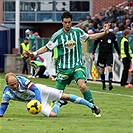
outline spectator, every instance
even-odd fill
[[[123,32],[123,39],[121,41],[121,55],[124,69],[123,67],[122,79],[121,77],[121,83],[120,81],[121,86],[123,86],[127,85],[128,74],[128,70],[129,70],[132,57],[132,51],[129,44],[128,39],[130,37],[131,31],[129,29],[125,29]]]
[[[29,57],[28,56],[24,56],[22,55],[24,51],[29,50],[30,50],[30,45],[28,40],[29,39],[25,37],[24,40],[25,41],[20,44],[20,49],[21,57],[23,60],[23,65],[22,74],[28,74],[28,61]]]
[[[79,18],[79,23],[77,24],[77,28],[78,27],[83,30],[85,31],[85,27],[83,26],[83,22],[84,22],[83,18]]]
[[[131,27],[131,20],[130,19],[126,19],[125,24],[124,28],[125,26],[125,29],[129,28],[127,29],[131,29],[130,25]]]
[[[31,30],[29,34],[29,39],[31,40],[32,39],[36,39],[36,38],[32,30]]]
[[[123,31],[125,29],[124,24],[124,22],[123,21],[119,21],[117,24],[117,26],[119,29],[119,31]]]
[[[109,7],[106,14],[108,19],[111,20],[113,18],[111,18],[113,14],[113,12],[112,7]]]
[[[85,21],[82,23],[82,27],[84,27],[83,29],[86,33],[88,29],[88,24],[92,22],[91,16],[92,15],[88,14],[86,16],[86,21]]]
[[[34,35],[37,39],[40,38],[41,38],[39,34],[37,33],[39,32],[35,32]]]
[[[119,10],[118,14],[121,16],[127,13],[125,11],[124,9],[124,6],[120,6],[120,10]]]
[[[35,38],[34,43],[31,49],[32,51],[36,51],[37,39],[41,38],[39,34],[37,33],[39,32],[35,32],[34,34]]]
[[[87,32],[91,30],[91,32],[92,30],[94,34],[95,33],[95,29],[93,25],[93,23],[88,23],[88,28]]]
[[[47,68],[47,64],[45,59],[40,56],[35,56],[31,58],[30,64],[34,70],[33,69],[32,77],[30,78],[34,78],[38,76],[40,77],[38,78],[46,78],[55,79],[50,75],[48,73]]]
[[[122,36],[122,32],[121,30],[120,32],[118,27],[115,27],[113,31],[115,35],[120,36]]]
[[[25,33],[25,37],[29,39],[30,30],[28,29],[26,29]]]
[[[129,11],[129,7],[127,6],[126,5],[124,9],[126,13],[127,15]]]
[[[107,11],[104,7],[102,10],[104,11],[99,14],[101,14],[105,16],[106,18],[107,16]]]
[[[133,88],[133,69],[129,69],[129,71],[131,74],[131,79],[129,84],[124,86],[126,87],[124,88]]]
[[[127,17],[128,20],[129,18],[132,23],[133,21],[133,10],[131,9],[130,8],[129,12],[128,12],[126,17]]]
[[[99,22],[100,28],[102,28],[103,23],[108,21],[109,19],[101,14],[102,15],[99,15],[100,24]]]
[[[119,15],[117,10],[116,7],[117,6],[112,6],[112,15],[109,17],[111,17],[110,20],[111,23],[116,23],[117,19],[118,14]]]
[[[88,20],[88,23],[93,21],[92,20],[92,19],[90,14],[89,13],[86,17],[86,20]]]

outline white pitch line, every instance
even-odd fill
[[[128,97],[132,98],[133,96],[129,95],[125,95],[116,93],[111,93],[105,92],[95,91],[91,90],[91,92],[104,94],[111,95],[121,96]],[[74,90],[74,88],[68,87],[69,88]]]
[[[4,79],[0,79],[1,80],[6,80]]]
[[[108,95],[124,96],[124,97],[129,97],[132,98],[133,96],[129,95],[118,94],[118,93],[107,93],[107,92],[93,91],[92,89],[91,92],[94,92],[95,93],[107,94]],[[67,87],[71,89],[74,89],[75,88]],[[5,80],[5,79],[0,79],[0,80]],[[75,89],[76,89],[76,88]]]
[[[98,93],[106,94],[111,95],[121,96],[128,97],[132,98],[133,96],[129,95],[125,95],[116,93],[109,93],[96,91],[91,90],[91,92]]]

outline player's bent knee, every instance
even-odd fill
[[[79,86],[81,92],[84,92],[86,89],[86,84],[83,84]]]

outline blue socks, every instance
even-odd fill
[[[73,103],[85,105],[89,107],[90,108],[91,108],[95,105],[82,98],[72,94],[69,94],[70,98],[69,101],[73,102]],[[58,100],[54,105],[53,108],[54,112],[58,115],[61,104],[60,102],[59,104]]]
[[[72,94],[69,94],[70,98],[69,100],[74,103],[79,104],[85,105],[89,107],[90,108],[92,108],[94,104],[93,104],[82,98]]]
[[[54,112],[58,115],[61,104],[57,101],[54,105],[53,108]]]

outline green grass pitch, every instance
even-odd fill
[[[26,103],[19,102],[15,101],[11,101],[7,110],[4,116],[5,117],[0,118],[0,133],[133,133],[133,122],[132,118],[133,108],[133,89],[125,89],[124,87],[118,86],[119,85],[113,87],[115,88],[111,91],[105,90],[104,92],[101,88],[101,84],[97,84],[95,82],[91,83],[87,83],[87,87],[91,90],[96,106],[97,104],[101,109],[101,113],[102,117],[100,118],[95,118],[92,114],[90,109],[85,106],[76,104],[69,102],[67,105],[60,108],[59,116],[54,118],[49,118],[44,116],[40,113],[36,115],[30,115],[26,109]],[[68,93],[75,94],[82,97],[82,95],[77,86],[76,83],[71,83],[71,85],[67,86],[65,92]],[[55,85],[55,81],[51,81],[50,79],[41,79],[37,78],[35,79],[31,79],[34,83],[38,83],[45,84],[48,86],[54,87]],[[4,77],[5,73],[0,73],[0,99],[1,101],[2,91],[5,84]]]

